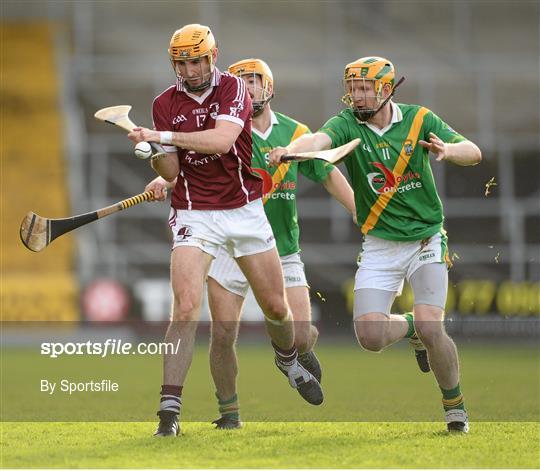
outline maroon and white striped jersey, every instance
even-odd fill
[[[216,120],[227,120],[242,126],[242,130],[236,141],[228,153],[209,155],[165,145],[162,147],[168,152],[177,152],[180,168],[177,182],[172,194],[172,207],[176,209],[201,210],[217,210],[238,208],[262,196],[262,181],[251,170],[252,148],[251,130],[252,112],[251,100],[243,80],[228,73],[222,73],[215,67],[212,79],[212,86],[200,97],[187,92],[181,80],[156,97],[153,103],[153,116],[154,128],[159,131],[194,132],[215,128]]]

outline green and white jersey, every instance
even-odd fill
[[[427,150],[417,144],[419,140],[428,140],[431,131],[446,143],[454,143],[464,141],[464,137],[457,133],[427,108],[418,106],[391,103],[393,113],[391,123],[383,130],[369,124],[360,124],[350,109],[343,110],[340,114],[330,119],[320,130],[331,138],[333,147],[338,147],[356,138],[361,138],[361,143],[350,157],[344,161],[350,177],[355,196],[358,223],[363,233],[394,241],[408,241],[421,240],[431,236],[442,229],[444,216],[441,201],[437,193]]]
[[[283,257],[299,251],[299,230],[296,201],[296,195],[298,171],[308,178],[316,182],[324,181],[334,167],[321,161],[293,162],[283,163],[276,167],[268,167],[268,153],[274,148],[280,146],[286,146],[292,141],[304,134],[310,132],[308,127],[280,113],[272,112],[270,127],[264,134],[252,127],[252,169],[263,179],[263,200],[265,211],[273,231],[276,241],[279,255]]]

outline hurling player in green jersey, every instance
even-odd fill
[[[338,169],[321,161],[295,162],[282,163],[277,167],[268,167],[267,155],[269,151],[279,145],[286,145],[310,130],[304,125],[271,109],[270,102],[274,94],[273,74],[267,64],[259,59],[246,59],[229,66],[229,72],[243,79],[251,96],[253,105],[252,138],[252,169],[262,178],[264,208],[274,234],[282,265],[287,296],[295,325],[295,343],[299,353],[298,360],[319,382],[322,374],[319,362],[313,350],[319,332],[311,323],[311,311],[308,285],[299,252],[299,231],[296,202],[298,172],[315,182],[321,182],[330,193],[354,216],[355,212],[353,191],[345,178]],[[221,417],[215,421],[217,428],[236,428],[240,426],[238,399],[236,388],[237,362],[235,347],[242,307],[249,287],[248,282],[229,253],[224,248],[217,255],[211,266],[208,277],[209,304],[213,320],[210,354],[210,361]]]
[[[299,229],[296,202],[298,172],[313,181],[322,183],[326,190],[344,206],[355,220],[354,193],[340,170],[319,160],[281,163],[278,167],[268,167],[268,152],[276,146],[285,145],[310,131],[306,126],[287,116],[272,110],[269,103],[274,94],[272,72],[266,63],[259,59],[246,59],[229,66],[229,72],[244,79],[253,102],[252,140],[252,169],[262,178],[264,209],[273,231],[281,261],[288,302],[293,316],[295,332],[295,343],[300,364],[320,382],[322,373],[320,364],[313,350],[319,332],[311,323],[311,310],[308,285],[299,252]],[[235,346],[243,303],[248,291],[249,284],[234,259],[223,246],[213,261],[208,274],[208,295],[212,321],[210,356],[210,365],[221,417],[214,422],[218,429],[231,429],[241,427],[236,383],[238,368]],[[154,190],[157,200],[165,199],[164,189],[172,185],[157,177],[144,190]],[[273,327],[267,323],[268,330]]]
[[[425,373],[432,369],[441,391],[448,431],[468,432],[468,419],[459,382],[459,366],[456,346],[444,330],[443,320],[447,291],[447,238],[443,228],[443,208],[436,190],[430,164],[431,158],[439,162],[445,161],[463,166],[475,165],[481,161],[481,153],[477,146],[456,132],[431,111],[422,106],[398,104],[391,101],[394,90],[395,71],[391,62],[381,57],[364,57],[345,66],[344,81],[345,93],[343,100],[349,107],[329,120],[317,133],[303,136],[284,148],[277,148],[270,152],[270,163],[275,166],[284,154],[335,148],[359,137],[362,144],[344,161],[354,189],[358,223],[365,237],[355,281],[354,321],[357,338],[362,348],[377,352],[405,337],[409,338],[415,350],[419,366]],[[404,279],[410,281],[414,294],[414,313],[399,315],[389,313],[394,299],[401,291]]]

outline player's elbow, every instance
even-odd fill
[[[165,180],[170,183],[174,182],[178,175],[179,171],[174,169],[175,168],[162,168],[158,169],[154,168],[159,175]]]
[[[224,141],[220,143],[219,144],[218,142],[215,148],[215,153],[224,154],[228,154],[231,149],[234,143],[227,140]]]
[[[167,182],[172,183],[176,181],[177,175],[169,174],[171,175],[167,174],[165,175],[161,175]]]
[[[232,136],[226,133],[216,133],[210,147],[207,151],[207,153],[212,154],[227,154],[231,149],[235,143],[236,139],[236,136]]]
[[[474,163],[474,165],[479,164],[482,160],[482,154],[480,149],[475,145],[475,149],[473,157]]]
[[[481,151],[477,145],[471,142],[469,142],[470,148],[470,160],[469,158],[470,165],[475,165],[479,164],[482,160],[482,155]]]

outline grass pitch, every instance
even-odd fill
[[[242,430],[228,431],[213,430],[208,423],[183,423],[183,437],[160,439],[150,437],[156,424],[147,423],[4,423],[2,442],[2,466],[13,468],[211,468],[215,467],[234,468],[461,468],[533,468],[539,465],[539,441],[540,429],[538,423],[472,423],[471,431],[467,436],[446,434],[439,423],[254,423],[246,423]]]
[[[158,403],[161,366],[160,357],[118,357],[99,359],[86,357],[44,358],[32,351],[18,349],[2,351],[2,409],[1,466],[13,468],[213,468],[356,468],[395,467],[416,468],[540,468],[540,359],[538,345],[499,343],[459,345],[462,369],[462,385],[471,418],[471,431],[467,436],[446,434],[439,391],[432,375],[419,373],[412,351],[405,345],[398,345],[379,355],[370,354],[345,341],[338,344],[321,343],[317,348],[324,370],[325,403],[319,407],[310,406],[302,401],[272,364],[272,352],[268,345],[239,345],[240,366],[239,393],[244,429],[235,431],[216,431],[210,423],[217,415],[217,406],[209,373],[206,347],[198,346],[185,389],[182,429],[183,437],[157,440],[151,436],[156,426],[155,409]],[[39,391],[39,378],[83,380],[109,378],[119,382],[121,392],[50,396]]]

